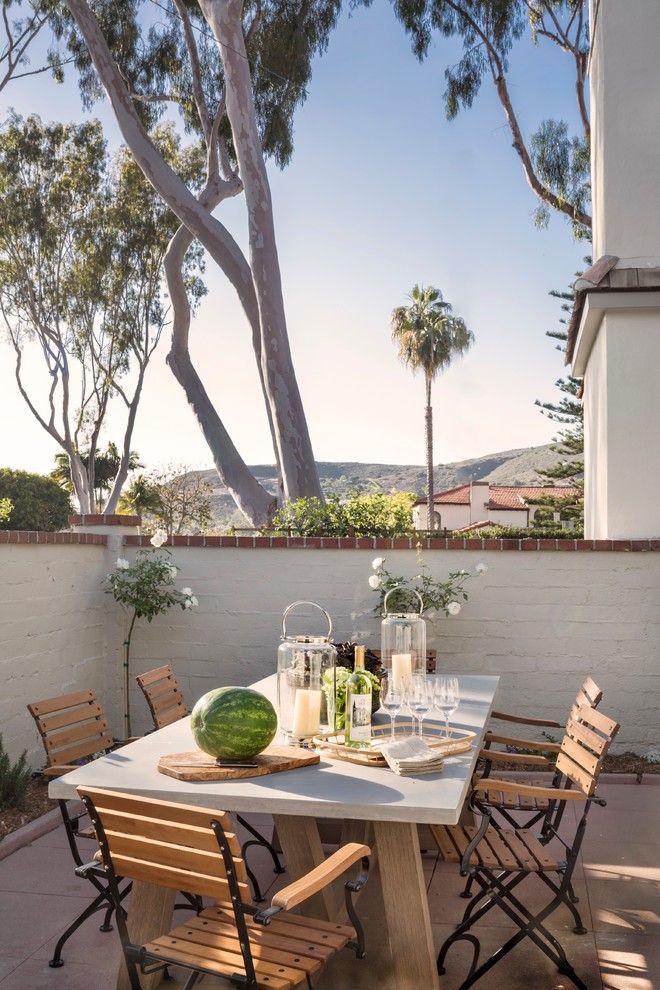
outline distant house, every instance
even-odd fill
[[[574,486],[495,486],[486,481],[476,481],[436,494],[434,498],[434,529],[465,530],[491,525],[497,525],[527,528],[533,525],[536,514],[540,511],[545,516],[549,508],[530,503],[530,501],[547,496],[554,498],[565,498],[572,503],[580,493]],[[421,498],[413,505],[413,525],[415,529],[427,530],[427,498]],[[570,525],[570,521],[562,523],[560,510],[553,510],[553,521],[558,525]]]

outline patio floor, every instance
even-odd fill
[[[652,990],[660,985],[660,777],[638,785],[610,779],[598,791],[609,802],[605,809],[593,808],[575,882],[587,935],[575,936],[568,911],[559,909],[547,923],[562,942],[573,965],[590,990]],[[98,932],[99,915],[87,922],[64,947],[65,966],[52,970],[47,965],[58,935],[89,901],[89,884],[76,878],[61,826],[0,862],[0,990],[114,990],[119,955],[116,932],[105,934]],[[369,884],[359,904],[367,932],[368,959],[360,962],[346,952],[335,958],[318,983],[319,990],[391,990],[378,882]],[[482,990],[559,990],[573,985],[557,974],[549,960],[526,940],[477,985]],[[444,864],[431,851],[423,856],[435,938],[438,946],[459,919],[465,904],[457,895],[463,885],[455,864]],[[479,933],[483,952],[490,954],[512,931],[509,921],[496,908],[482,922]],[[444,990],[457,989],[467,970],[469,947],[456,946],[449,955]],[[271,860],[258,849],[253,849],[251,862],[264,886],[288,883],[288,877],[273,877]],[[545,903],[544,887],[532,877],[521,888],[529,905]],[[228,985],[207,977],[201,986],[211,988]]]

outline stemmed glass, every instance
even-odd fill
[[[423,719],[431,710],[433,706],[433,686],[429,681],[425,672],[417,672],[413,674],[410,684],[409,706],[414,717],[416,717],[418,724],[418,733],[421,737],[423,733]]]
[[[391,741],[394,741],[395,735],[395,719],[403,704],[403,693],[400,687],[394,680],[390,672],[381,677],[380,686],[380,694],[381,706],[389,715],[391,723]]]
[[[458,679],[455,677],[443,677],[438,678],[435,688],[435,705],[442,714],[445,721],[446,736],[449,737],[450,733],[449,720],[459,706],[460,698]]]

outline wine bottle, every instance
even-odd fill
[[[364,668],[365,646],[355,646],[354,670],[348,679],[346,690],[345,745],[358,747],[370,743],[371,736],[372,683]]]

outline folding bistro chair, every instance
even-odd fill
[[[470,800],[471,809],[481,818],[478,827],[454,826],[432,826],[432,831],[444,860],[459,862],[461,875],[472,877],[480,889],[467,906],[462,921],[441,947],[438,958],[438,972],[443,973],[447,951],[456,941],[467,940],[473,947],[472,965],[459,990],[467,990],[527,936],[532,940],[579,990],[589,990],[577,975],[557,939],[543,923],[561,904],[569,909],[574,918],[576,934],[586,933],[581,918],[570,896],[571,880],[586,828],[588,814],[593,803],[605,806],[606,802],[595,794],[603,760],[620,726],[615,721],[591,707],[583,707],[568,721],[556,763],[557,771],[562,775],[563,787],[544,788],[520,783],[482,779],[476,781]],[[519,797],[544,798],[549,802],[543,825],[544,843],[527,828],[495,828],[491,819],[497,808],[491,804],[490,794],[503,792]],[[480,944],[472,926],[494,907],[499,907],[520,929],[487,960],[479,966]],[[530,876],[537,876],[553,895],[544,908],[534,915],[513,891]],[[583,812],[570,843],[558,833],[561,813],[569,800]]]
[[[183,990],[190,990],[203,974],[221,976],[235,986],[265,990],[288,990],[304,982],[312,990],[312,978],[339,949],[349,945],[360,959],[365,956],[363,931],[353,905],[353,895],[367,883],[370,849],[356,842],[345,845],[307,875],[279,891],[263,912],[252,906],[245,865],[231,819],[227,813],[144,798],[119,792],[80,787],[79,793],[89,813],[98,836],[113,903],[120,906],[119,874],[174,890],[183,885],[199,895],[212,897],[216,903],[189,921],[141,945],[131,942],[123,911],[117,911],[117,924],[132,990],[140,990],[140,973],[151,973],[176,964],[191,971]],[[295,907],[359,863],[360,874],[344,883],[346,906],[351,925],[342,925],[289,913]]]
[[[482,765],[482,779],[486,779],[498,765],[507,764],[533,765],[541,770],[553,769],[555,764],[551,754],[556,756],[561,750],[560,744],[500,735],[489,730],[484,736],[484,745],[479,757]],[[519,827],[521,823],[512,817],[512,812],[530,813],[525,823],[525,827],[530,828],[545,817],[548,807],[547,798],[520,797],[504,792],[499,794],[494,790],[490,796],[490,804],[511,827]],[[582,708],[597,708],[604,694],[590,676],[583,682],[569,711],[568,720],[576,720]],[[561,728],[560,722],[494,712],[492,717],[532,726],[549,726]],[[531,754],[497,750],[492,748],[493,744],[512,746],[521,749],[537,751]],[[552,787],[560,786],[562,774],[555,771]]]
[[[484,738],[484,746],[479,755],[482,779],[489,778],[492,770],[503,764],[517,764],[536,767],[541,771],[554,769],[554,762],[547,754],[559,754],[560,744],[542,742],[500,735],[488,730]],[[492,824],[497,828],[502,819],[506,826],[531,828],[546,816],[549,803],[547,797],[523,795],[505,790],[492,790],[489,795],[490,806],[498,813]],[[575,720],[582,706],[596,708],[602,699],[603,692],[589,675],[581,686],[569,711],[569,719]],[[557,721],[493,712],[492,717],[524,725],[561,727]],[[492,744],[496,744],[540,751],[535,754],[517,753],[492,749]],[[465,887],[460,896],[466,899],[471,898],[472,880],[468,877]],[[561,786],[563,775],[556,770],[550,787],[556,788]],[[571,887],[569,892],[572,900],[577,904],[578,900]],[[548,841],[543,831],[539,837],[541,842]],[[524,822],[519,821],[521,813],[527,816]],[[563,807],[559,815],[559,821],[563,813]]]
[[[110,751],[119,744],[110,734],[108,721],[92,690],[85,690],[29,704],[27,708],[35,721],[47,755],[47,764],[43,771],[46,777],[57,777],[76,769],[78,765]],[[99,910],[105,909],[105,917],[100,929],[103,933],[112,930],[111,918],[116,907],[129,892],[131,886],[128,882],[120,891],[116,903],[111,899],[107,881],[92,868],[98,864],[86,863],[78,843],[79,839],[96,839],[93,826],[81,827],[80,823],[86,812],[71,814],[66,800],[58,800],[70,850],[76,865],[76,875],[89,881],[98,893],[89,905],[81,912],[58,940],[53,956],[49,963],[52,968],[64,965],[61,955],[64,944],[86,919]]]
[[[187,716],[189,710],[184,700],[182,691],[170,666],[166,665],[137,676],[136,680],[146,699],[154,724],[154,729],[160,729]],[[242,847],[242,856],[251,846],[258,845],[266,848],[270,854],[273,861],[275,874],[280,874],[285,872],[274,846],[264,836],[241,816],[237,814],[236,818],[243,828],[251,834],[253,838],[245,842]],[[263,898],[258,880],[246,862],[246,869],[253,888],[255,900],[259,903]]]

